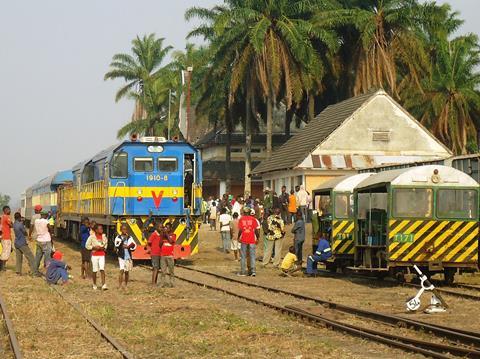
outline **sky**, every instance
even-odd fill
[[[222,1],[218,0],[75,0],[23,0],[7,1],[3,0],[0,4],[0,142],[3,151],[0,157],[0,192],[11,196],[15,205],[24,190],[37,181],[60,170],[67,169],[116,142],[116,131],[130,119],[133,106],[127,99],[116,104],[113,96],[122,83],[102,80],[113,54],[129,51],[132,39],[137,35],[152,33],[165,38],[165,43],[181,50],[186,45],[185,36],[195,23],[187,23],[183,16],[186,9],[191,6],[209,7]],[[480,33],[480,23],[475,19],[480,3],[472,0],[450,0],[452,7],[460,11],[466,22],[461,31]]]

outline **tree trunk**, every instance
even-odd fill
[[[227,139],[226,143],[225,164],[226,191],[226,193],[231,193],[231,135],[233,131],[232,126],[231,115],[230,110],[228,104],[228,99],[226,99],[225,104],[225,120]]]
[[[252,139],[251,122],[250,95],[247,90],[246,101],[245,126],[245,133],[246,137],[245,148],[246,153],[245,160],[245,173],[244,194],[245,198],[251,195],[251,155]]]
[[[313,94],[310,92],[308,96],[308,121],[309,123],[314,119],[315,115],[315,103]]]
[[[272,143],[273,121],[273,106],[274,108],[273,100],[273,96],[270,95],[267,99],[267,113],[266,134],[266,158],[270,158],[272,154]]]

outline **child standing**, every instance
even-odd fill
[[[108,241],[106,237],[103,233],[103,226],[100,224],[95,224],[94,228],[94,234],[89,237],[86,243],[86,249],[91,250],[92,273],[93,285],[93,289],[97,291],[97,272],[100,271],[102,285],[101,290],[107,290],[108,288],[105,282],[105,257]]]
[[[290,245],[289,250],[289,251],[284,258],[282,262],[280,267],[283,274],[289,275],[297,270],[297,267],[295,263],[297,262],[297,257],[295,254],[295,247]]]
[[[160,262],[161,272],[161,286],[163,287],[167,286],[171,288],[174,286],[174,258],[173,254],[174,246],[176,240],[176,236],[173,232],[172,227],[172,223],[168,222],[165,227],[165,231],[162,237],[161,250]],[[165,282],[165,277],[167,273],[168,269],[169,281],[168,285]]]
[[[239,214],[234,212],[233,216],[232,225],[231,230],[232,228],[232,234],[231,239],[232,237],[231,246],[231,250],[233,251],[235,260],[237,261],[241,260],[239,258],[239,252],[241,248],[241,244],[238,240],[238,232]]]
[[[162,242],[161,237],[164,232],[163,224],[159,223],[155,227],[154,232],[150,236],[148,240],[148,245],[152,263],[152,286],[155,286],[157,284],[158,274],[160,267],[161,243]]]
[[[210,230],[216,230],[216,225],[217,211],[216,202],[212,202],[212,204],[210,208],[210,215],[209,219],[210,225]]]
[[[68,284],[69,277],[67,269],[68,270],[72,268],[62,261],[64,255],[59,251],[55,251],[52,258],[49,262],[46,273],[46,279],[49,284],[53,284],[64,285]]]
[[[227,212],[226,208],[222,208],[221,213],[219,219],[220,225],[220,229],[224,252],[228,254],[230,250],[231,245],[231,241],[232,229],[231,230],[232,217]],[[233,213],[239,215],[237,214],[239,213],[235,212]]]
[[[115,238],[115,247],[118,258],[120,271],[119,276],[119,289],[123,288],[126,289],[128,283],[129,277],[129,272],[133,267],[132,257],[132,253],[136,248],[136,244],[133,239],[128,233],[128,228],[126,224],[121,224],[121,234]],[[125,287],[122,286],[123,280],[125,284]]]

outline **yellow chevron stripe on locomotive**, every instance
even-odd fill
[[[118,234],[120,234],[122,224],[127,224],[129,233],[137,244],[137,249],[134,254],[134,259],[146,259],[150,258],[149,254],[144,249],[147,245],[148,237],[154,231],[153,224],[149,222],[148,217],[124,217],[116,220],[116,229]],[[190,256],[199,252],[198,235],[200,223],[193,219],[192,218],[190,231],[182,218],[174,217],[164,217],[166,218],[155,219],[156,221],[161,220],[165,226],[167,222],[172,223],[172,227],[176,237],[176,245],[180,245],[185,247],[190,246]]]
[[[389,234],[388,257],[391,262],[435,262],[458,263],[469,263],[474,264],[478,262],[478,237],[479,231],[477,222],[473,221],[437,220],[391,220],[389,223]]]
[[[333,238],[332,250],[333,254],[338,255],[353,255],[354,253],[355,245],[353,233],[354,229],[354,220],[332,220],[332,240]]]

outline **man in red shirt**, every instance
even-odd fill
[[[162,223],[158,223],[155,228],[154,232],[150,236],[147,243],[148,245],[152,263],[152,284],[153,286],[157,284],[158,274],[160,267],[160,263],[161,247],[162,239],[161,237],[164,232],[164,228]]]
[[[241,270],[239,274],[241,276],[247,276],[246,265],[247,250],[249,250],[250,259],[251,267],[251,272],[248,274],[254,277],[256,276],[255,266],[256,256],[256,245],[258,242],[260,225],[257,219],[251,215],[251,211],[249,207],[244,207],[243,210],[244,214],[240,218],[238,224],[238,239],[241,244]]]
[[[10,217],[11,211],[9,206],[3,206],[3,214],[1,220],[1,224],[2,238],[1,242],[2,246],[2,251],[0,257],[0,270],[6,271],[6,264],[10,256],[11,250],[11,234],[12,222]]]
[[[172,288],[174,280],[174,257],[173,252],[176,239],[176,236],[172,229],[172,225],[169,221],[165,227],[165,231],[162,237],[161,252],[160,262],[161,272],[161,286],[164,287],[164,286]],[[167,284],[165,281],[165,277],[167,273],[167,269],[169,276],[169,281]]]

